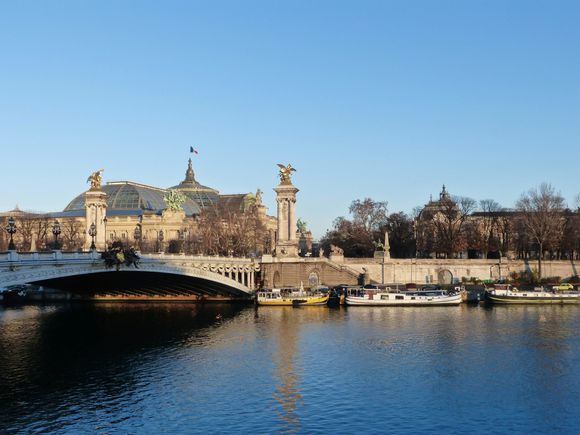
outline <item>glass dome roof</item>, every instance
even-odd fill
[[[219,200],[220,196],[218,191],[209,187],[201,185],[200,183],[196,181],[192,167],[192,161],[189,159],[185,178],[179,185],[171,187],[170,189],[174,189],[179,191],[199,205],[202,208],[217,204]]]
[[[109,211],[118,210],[140,210],[156,212],[160,212],[166,208],[164,197],[168,194],[168,189],[162,189],[130,182],[110,182],[100,188],[107,194],[107,206]],[[82,193],[72,200],[64,210],[65,212],[85,209],[85,195]],[[195,215],[200,213],[200,206],[189,196],[182,206],[186,215]]]

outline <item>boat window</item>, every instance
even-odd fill
[[[397,295],[396,294],[395,299],[400,300],[404,299],[404,296],[402,295]]]
[[[411,300],[415,300],[416,299],[414,295],[413,297],[412,295]]]
[[[384,300],[385,300],[389,299],[389,295],[381,295],[381,299]]]

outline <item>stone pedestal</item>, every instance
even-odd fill
[[[95,190],[91,189],[85,193],[85,240],[84,249],[89,251],[92,241],[92,237],[88,235],[89,229],[93,223],[96,228],[95,244],[97,251],[102,251],[106,249],[105,219],[107,206],[106,193],[101,190]]]
[[[297,257],[299,251],[298,247],[299,243],[296,234],[296,225],[297,221],[296,214],[296,194],[299,190],[288,181],[282,183],[274,189],[277,195],[277,237],[275,249],[276,256],[281,257]]]

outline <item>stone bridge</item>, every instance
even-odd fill
[[[48,253],[32,253],[20,254],[12,251],[0,256],[0,289],[13,285],[36,284],[53,289],[63,290],[77,297],[112,299],[123,298],[138,298],[229,299],[247,298],[252,294],[259,280],[260,264],[253,259],[246,258],[174,255],[160,254],[142,255],[138,267],[121,266],[119,270],[107,267],[98,252],[74,253],[63,253],[59,251]]]

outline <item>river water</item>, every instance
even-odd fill
[[[310,307],[250,307],[233,305],[143,304],[100,303],[0,308],[0,432],[107,433],[414,433],[578,433],[580,429],[580,307],[542,306],[342,308]]]

